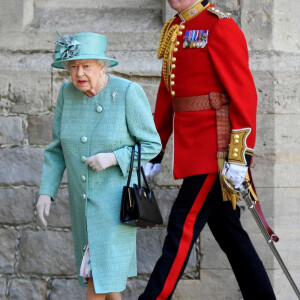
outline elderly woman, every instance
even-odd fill
[[[81,33],[73,35],[66,35],[56,43],[53,67],[69,69],[72,81],[63,84],[58,95],[53,125],[53,140],[45,151],[42,177],[37,208],[38,215],[43,225],[47,225],[45,218],[49,213],[51,201],[54,201],[65,169],[67,170],[70,211],[77,269],[80,283],[87,282],[87,299],[122,299],[120,292],[125,289],[128,277],[136,276],[136,228],[122,224],[119,220],[122,189],[126,184],[130,163],[131,145],[141,144],[141,159],[144,164],[161,151],[160,139],[155,127],[147,98],[140,85],[106,73],[106,67],[116,66],[118,61],[105,57],[107,38],[97,33]]]

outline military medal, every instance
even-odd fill
[[[197,29],[195,41],[196,41],[195,47],[198,48],[200,47],[199,39],[200,33],[199,29],[198,31]]]
[[[192,30],[191,33],[192,31],[191,37],[190,46],[189,44],[190,48],[195,48],[196,43],[195,42],[196,30]]]
[[[186,31],[184,39],[183,48],[187,48],[188,47],[188,43],[189,31]]]
[[[208,30],[204,30],[203,32],[202,39],[202,45],[200,45],[202,49],[203,48],[206,46],[208,38]]]
[[[191,48],[189,49],[196,48],[205,48],[205,47],[207,44],[208,40],[208,36],[209,30],[187,30],[185,33],[183,45],[183,48]]]
[[[208,32],[210,31],[206,30],[200,30],[200,32],[199,36],[201,36],[199,44],[201,48],[203,48],[207,45],[208,39]]]

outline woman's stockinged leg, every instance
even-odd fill
[[[88,278],[88,282],[87,293],[86,300],[103,300],[107,299],[106,296],[106,294],[96,294],[95,291],[94,287],[93,280],[91,277],[89,280]]]
[[[94,288],[93,280],[91,277],[88,281],[87,293],[86,300],[122,300],[122,298],[121,293],[117,292],[114,292],[106,294],[96,294]]]
[[[106,296],[105,300],[122,300],[122,298],[121,293],[117,292],[112,292],[114,293],[108,293]]]

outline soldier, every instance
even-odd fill
[[[170,299],[187,263],[192,248],[200,232],[207,223],[215,238],[228,258],[241,290],[244,299],[259,300],[276,299],[270,282],[263,265],[239,220],[240,212],[234,195],[226,193],[221,187],[218,174],[222,172],[225,160],[227,168],[225,175],[228,181],[237,189],[244,180],[252,159],[256,133],[256,114],[257,98],[255,86],[248,65],[248,52],[245,37],[232,18],[205,0],[168,0],[170,6],[179,13],[163,26],[158,51],[158,57],[163,59],[162,75],[157,97],[154,119],[164,150],[172,131],[174,138],[173,171],[175,179],[185,179],[171,210],[168,226],[168,232],[163,246],[162,255],[157,262],[144,293],[138,298],[142,300],[159,299]],[[153,176],[161,170],[160,164],[163,156],[163,152],[145,166],[145,170],[148,176]]]

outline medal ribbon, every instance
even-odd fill
[[[199,32],[199,30],[196,30],[195,42],[198,42]]]
[[[192,31],[191,30],[189,32],[188,30],[189,33],[188,40],[189,44],[191,41]]]
[[[191,42],[195,42],[195,40],[196,30],[192,30]]]

